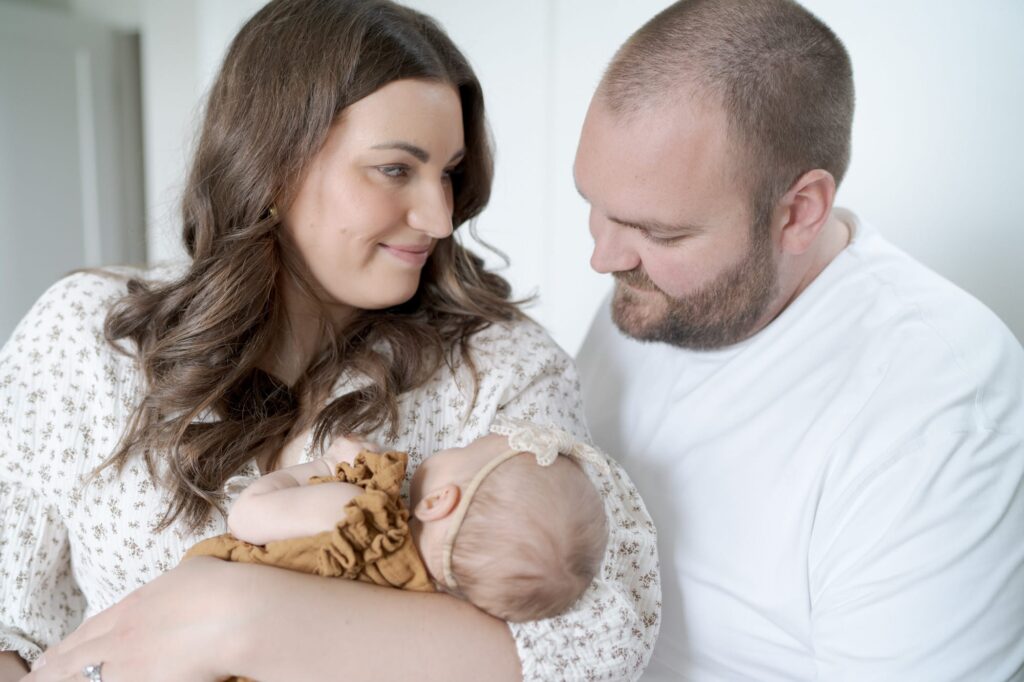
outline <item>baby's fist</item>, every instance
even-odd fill
[[[323,458],[334,466],[342,462],[352,464],[356,456],[361,452],[367,450],[374,452],[378,452],[379,448],[376,444],[362,438],[354,434],[349,436],[341,436],[335,437],[325,452]]]

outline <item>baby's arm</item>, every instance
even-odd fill
[[[324,458],[292,466],[264,475],[243,491],[231,508],[228,517],[228,525],[232,534],[239,539],[254,544],[262,545],[272,541],[313,535],[332,529],[343,516],[342,510],[349,501],[362,493],[363,489],[350,483],[330,482],[309,486],[309,478],[315,476],[332,476],[338,461],[352,462],[356,453],[366,444],[337,438]]]

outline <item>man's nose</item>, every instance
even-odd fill
[[[609,220],[592,216],[590,222],[590,230],[595,243],[590,261],[592,269],[603,274],[634,270],[640,263],[639,254],[631,244],[633,236],[628,229],[613,223]]]

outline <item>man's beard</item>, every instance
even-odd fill
[[[673,298],[658,288],[640,266],[630,271],[613,273],[617,281],[612,302],[612,317],[618,328],[627,335],[642,341],[662,342],[688,349],[709,350],[731,345],[752,336],[778,292],[778,269],[773,258],[768,226],[759,221],[751,231],[752,245],[743,260],[720,274],[712,281],[698,290],[679,298]]]

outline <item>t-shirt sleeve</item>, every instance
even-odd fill
[[[521,661],[524,680],[637,680],[648,663],[659,627],[661,594],[654,525],[636,489],[623,470],[609,457],[607,474],[587,466],[588,473],[604,500],[609,529],[608,547],[597,578],[571,609],[556,617],[539,621],[509,624]],[[501,366],[509,370],[500,386],[497,414],[565,429],[586,443],[590,440],[583,418],[578,379],[574,363],[543,331],[531,326],[515,330],[514,342],[504,349],[496,343]],[[492,389],[484,382],[481,388],[485,391]]]
[[[941,434],[927,433],[894,449],[847,486],[819,512],[809,558],[812,618],[819,679],[917,679],[937,682],[972,679],[1017,679],[1024,666],[1024,446],[1020,434],[977,429]]]
[[[0,650],[12,650],[32,662],[44,648],[60,640],[81,621],[85,604],[74,577],[68,535],[60,510],[82,473],[83,454],[93,447],[92,406],[102,399],[97,375],[103,373],[99,357],[105,353],[101,331],[104,312],[115,292],[124,290],[122,285],[95,274],[81,273],[67,277],[50,288],[35,304],[0,351]]]

